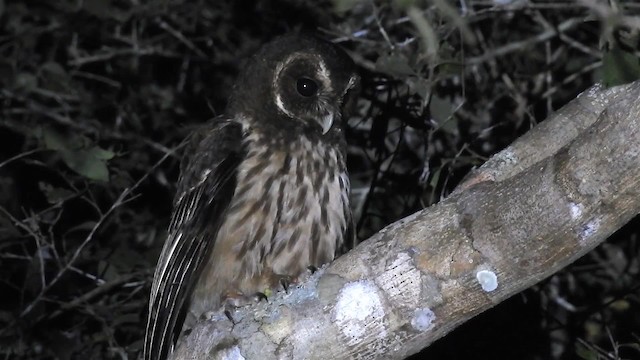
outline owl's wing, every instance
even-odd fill
[[[338,249],[336,256],[337,257],[342,255],[354,248],[358,244],[358,240],[355,231],[355,224],[352,215],[351,211],[348,207],[348,203],[344,212],[347,216],[346,221],[347,225],[346,229],[344,233],[344,242],[342,248]]]
[[[150,297],[149,312],[144,345],[144,359],[151,360],[165,359],[182,328],[187,302],[201,271],[203,263],[213,247],[216,235],[223,220],[223,215],[235,191],[237,169],[245,154],[242,143],[242,130],[241,125],[228,119],[217,119],[210,128],[194,133],[189,140],[185,154],[190,157],[188,161],[182,160],[178,190],[174,203],[174,208],[167,238],[157,265]]]

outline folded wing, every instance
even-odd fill
[[[167,238],[156,268],[150,299],[149,312],[144,345],[144,360],[161,360],[166,359],[182,328],[188,302],[203,265],[214,245],[217,233],[235,190],[237,169],[245,154],[242,144],[242,129],[239,124],[228,119],[218,119],[207,128],[191,134],[182,164],[177,194],[174,203],[174,208]]]

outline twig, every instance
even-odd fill
[[[88,292],[82,295],[75,298],[71,301],[60,305],[62,306],[47,317],[51,319],[55,318],[65,311],[78,306],[83,303],[84,303],[97,296],[107,292],[120,285],[125,284],[132,279],[140,278],[140,273],[133,273],[120,276],[108,282],[105,282]]]
[[[20,314],[20,318],[26,316],[42,298],[46,292],[62,278],[62,275],[66,273],[73,265],[83,250],[93,239],[97,231],[109,216],[118,208],[128,201],[127,198],[142,182],[144,182],[147,178],[163,161],[171,155],[174,152],[166,153],[166,154],[143,175],[132,187],[125,189],[107,211],[101,216],[83,242],[78,247],[64,266],[47,285],[43,287],[36,297],[25,308]]]
[[[118,56],[130,56],[161,55],[167,57],[182,58],[182,55],[175,53],[165,51],[150,47],[152,48],[134,49],[118,49],[110,50],[97,54],[84,57],[79,57],[69,61],[68,66],[80,66],[92,63],[106,61]]]
[[[181,33],[163,20],[157,19],[156,21],[161,28],[169,33],[186,46],[193,51],[199,56],[204,58],[208,58],[208,56],[194,44]]]
[[[568,30],[584,22],[586,19],[578,18],[571,18],[558,25],[557,29],[549,29],[531,38],[524,40],[510,43],[506,45],[487,52],[479,56],[470,58],[465,61],[467,65],[476,65],[497,57],[501,57],[513,52],[520,51],[528,46],[549,40],[560,33]]]
[[[30,150],[19,154],[12,157],[0,163],[0,168],[1,168],[10,163],[14,161],[41,151],[46,151],[46,149],[38,148],[36,149]]]

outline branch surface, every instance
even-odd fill
[[[264,303],[234,312],[235,326],[222,313],[212,313],[210,319],[202,320],[178,345],[172,359],[376,359],[401,359],[419,351],[467,320],[560,270],[598,245],[640,211],[640,81],[610,89],[594,86],[469,175],[451,196],[440,203],[390,225],[326,268],[322,269],[289,294],[279,293]]]

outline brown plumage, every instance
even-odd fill
[[[319,267],[353,246],[354,239],[349,201],[349,182],[345,165],[346,145],[343,133],[343,111],[358,83],[353,63],[344,52],[332,44],[314,37],[289,35],[281,37],[266,45],[249,61],[233,88],[227,112],[191,136],[182,165],[169,233],[157,266],[152,287],[144,352],[144,359],[165,359],[181,331],[207,311],[214,311],[226,304],[244,304],[257,293],[276,288],[285,280],[294,279],[311,267]]]

